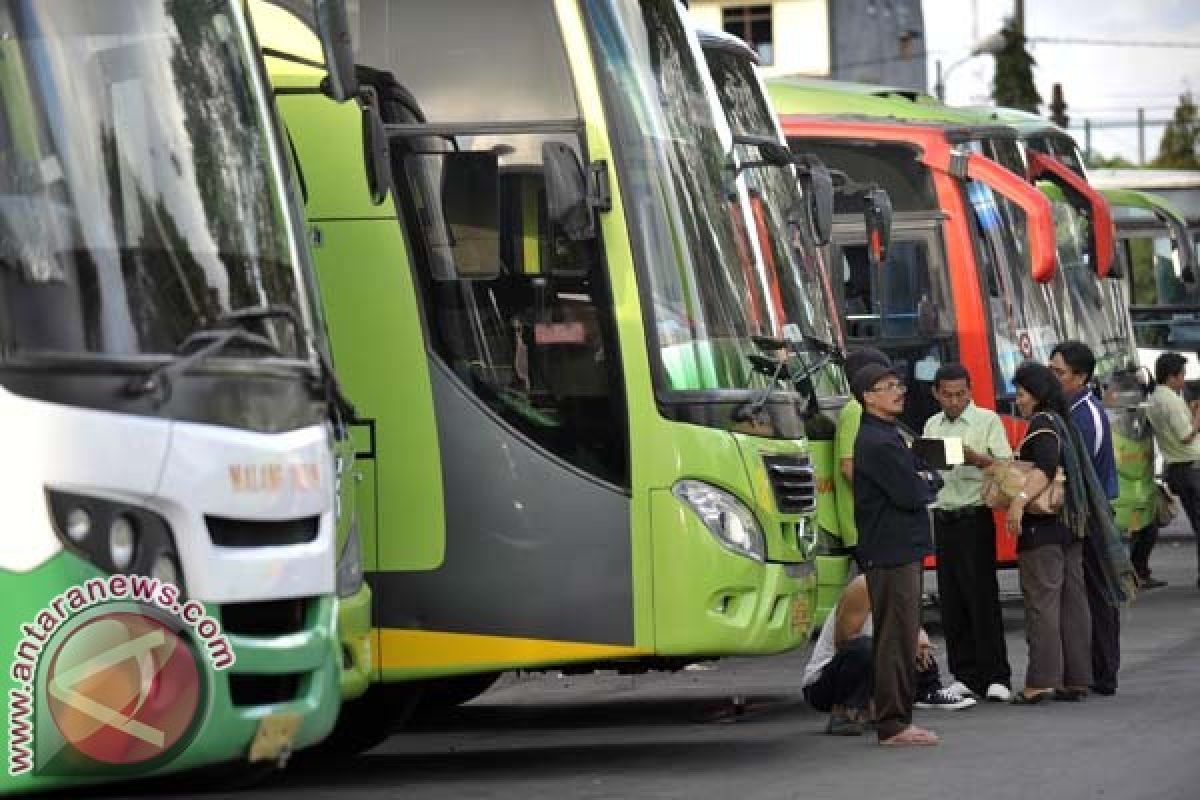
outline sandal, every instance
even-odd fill
[[[936,733],[911,724],[910,726],[888,738],[879,741],[879,745],[896,747],[901,746],[931,746],[939,744],[939,738]]]
[[[1010,703],[1014,705],[1036,705],[1052,701],[1055,698],[1056,690],[1051,689],[1038,692],[1032,695],[1028,695],[1022,690],[1013,693]]]

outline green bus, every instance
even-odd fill
[[[0,94],[3,104],[0,209],[4,255],[0,265],[0,410],[9,427],[9,457],[3,460],[0,577],[4,600],[0,640],[9,679],[1,792],[64,789],[217,765],[278,764],[331,731],[340,701],[335,612],[340,581],[335,573],[336,393],[300,207],[243,1],[112,0],[104,3],[8,0],[0,4]],[[323,20],[345,12],[337,3],[321,3]]]
[[[305,188],[307,215],[336,362],[357,407],[359,540],[372,596],[372,687],[342,712],[351,730],[398,721],[422,691],[461,701],[508,669],[670,669],[721,656],[778,653],[803,644],[811,627],[816,488],[805,432],[809,396],[787,383],[775,350],[780,339],[797,351],[830,349],[818,317],[773,313],[773,288],[747,247],[746,219],[729,200],[737,167],[734,141],[682,6],[668,0],[524,0],[515,3],[451,0],[437,4],[365,3],[357,8],[358,77],[368,101],[360,115],[321,97],[322,70],[293,45],[264,50]],[[794,180],[791,159],[767,147],[767,166]],[[818,216],[822,181],[807,181],[804,211]]]

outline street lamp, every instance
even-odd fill
[[[1003,32],[997,31],[979,41],[973,46],[968,55],[953,63],[943,72],[941,59],[935,61],[936,73],[935,94],[940,102],[945,102],[945,80],[954,69],[975,57],[988,54],[997,55],[1005,48],[1007,41]]]

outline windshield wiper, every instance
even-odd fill
[[[805,415],[819,403],[810,377],[830,363],[840,363],[845,359],[837,346],[809,334],[801,333],[803,348],[794,341],[762,336],[752,336],[751,340],[761,350],[769,352],[784,351],[789,354],[777,359],[760,353],[750,353],[747,358],[756,372],[769,376],[770,381],[756,396],[734,410],[733,416],[736,421],[746,421],[752,419],[764,409],[779,381],[785,381],[806,394]],[[821,356],[815,363],[795,372],[788,364],[789,356],[800,352],[816,352]]]
[[[347,424],[358,420],[357,410],[348,398],[338,378],[330,356],[326,349],[311,342],[307,342],[317,354],[321,373],[321,382],[332,417],[339,436],[343,435]],[[281,318],[289,321],[299,337],[308,340],[303,327],[294,309],[286,305],[269,305],[260,307],[252,307],[236,310],[222,317],[221,321],[227,323],[231,322],[242,324],[246,322],[274,318]]]
[[[237,327],[228,327],[212,330],[200,330],[189,335],[180,346],[179,350],[186,350],[202,341],[209,340],[206,344],[191,352],[156,368],[145,375],[132,379],[127,386],[127,392],[134,395],[142,395],[163,391],[162,403],[170,398],[172,382],[198,364],[212,357],[235,342],[258,346],[276,356],[283,356],[277,347],[267,338]]]
[[[238,309],[221,316],[213,327],[192,332],[180,345],[178,351],[186,354],[130,381],[126,390],[133,395],[143,395],[161,391],[163,395],[160,403],[169,399],[173,382],[198,364],[216,355],[235,342],[255,346],[276,357],[285,357],[278,347],[267,337],[246,330],[245,325],[251,322],[274,318],[286,320],[293,327],[298,339],[309,342],[304,327],[294,308],[286,305],[268,305]],[[317,354],[320,368],[320,382],[335,421],[341,429],[346,422],[357,419],[356,411],[345,395],[338,381],[329,356],[323,347],[312,346]],[[205,341],[209,342],[189,353],[191,348]]]

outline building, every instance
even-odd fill
[[[920,0],[776,0],[772,2],[748,2],[744,0],[693,0],[690,4],[692,16],[703,27],[721,29],[743,38],[758,52],[766,75],[799,74],[928,90],[923,15]]]

